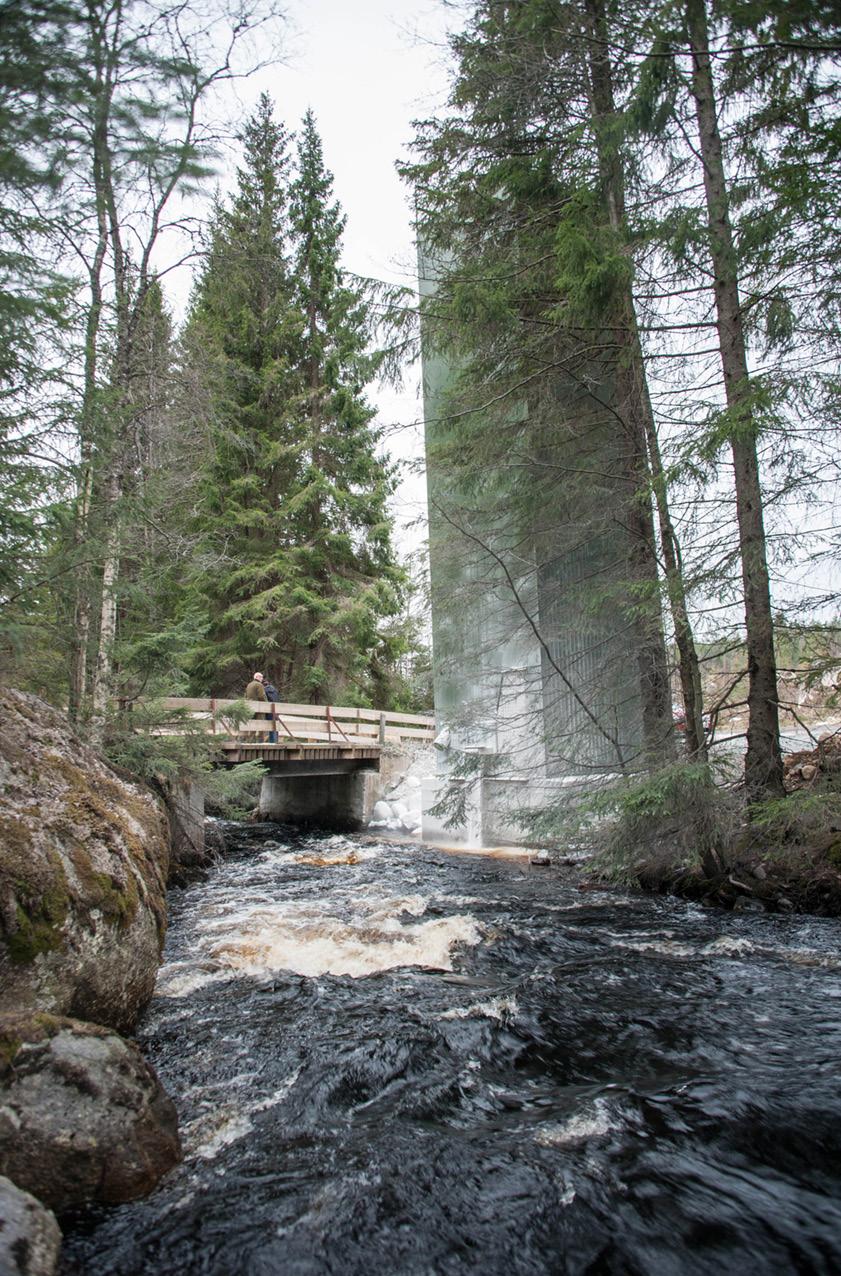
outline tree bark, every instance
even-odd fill
[[[108,529],[101,585],[101,602],[97,657],[92,684],[90,736],[93,744],[98,746],[102,744],[105,730],[117,620],[117,606],[116,589],[119,571],[121,535],[119,521],[113,514],[116,510],[116,497],[106,502],[112,511],[113,520]]]
[[[687,754],[695,760],[706,763],[708,758],[703,719],[703,693],[698,655],[688,610],[680,547],[671,519],[667,488],[653,412],[649,406],[646,421],[649,457],[665,567],[668,598],[675,629],[675,638],[678,650],[678,664],[685,715],[685,744]]]
[[[73,546],[76,557],[80,559],[90,538],[95,459],[98,432],[97,411],[99,340],[104,305],[102,276],[108,245],[108,223],[104,181],[108,123],[113,89],[104,42],[104,34],[94,9],[89,9],[88,20],[91,36],[94,88],[93,123],[91,138],[91,173],[97,232],[89,270],[90,296],[86,318],[82,404],[80,427],[80,475],[74,513]],[[88,664],[94,576],[89,567],[80,567],[75,586],[74,629],[71,637],[69,715],[74,722],[84,716],[88,691]]]
[[[739,291],[737,261],[730,218],[729,203],[710,54],[706,0],[687,0],[687,17],[692,60],[692,87],[702,158],[720,352],[727,406],[731,417],[731,442],[744,599],[748,676],[748,721],[745,781],[749,797],[756,799],[783,795],[783,770],[779,736],[778,696],[770,590],[756,437],[757,429],[751,402],[751,388]]]
[[[647,587],[651,599],[635,599],[638,662],[641,687],[646,760],[650,766],[661,765],[674,757],[674,737],[668,669],[660,594],[656,542],[650,496],[652,485],[648,459],[648,434],[653,428],[645,385],[645,374],[629,276],[618,302],[615,324],[617,411],[621,421],[627,449],[623,462],[632,493],[624,512],[632,543],[629,565],[633,584]],[[591,93],[601,184],[610,223],[620,243],[626,243],[625,183],[616,135],[617,122],[604,0],[585,0],[591,36],[587,43]]]

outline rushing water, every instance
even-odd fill
[[[279,826],[239,826],[234,850],[208,879],[173,895],[166,961],[139,1039],[179,1106],[186,1160],[148,1200],[76,1219],[65,1238],[64,1276],[374,1276],[543,1273],[722,1274],[838,1273],[841,1269],[841,928],[835,921],[794,916],[733,915],[683,902],[617,891],[579,890],[579,877],[512,859],[452,855],[428,847],[372,845],[361,839],[288,837]]]

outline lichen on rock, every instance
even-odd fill
[[[154,1072],[135,1044],[100,1026],[46,1014],[0,1016],[0,1171],[57,1212],[93,1202],[114,1203],[132,1200],[147,1194],[181,1158],[176,1111]]]
[[[54,1215],[29,1193],[23,1191],[7,1178],[0,1176],[0,1273],[10,1276],[52,1276],[56,1268],[61,1242],[61,1233]]]
[[[163,804],[142,786],[123,779],[79,739],[62,713],[36,698],[7,688],[0,691],[0,1011],[43,1010],[92,1020],[124,1031],[130,1030],[152,993],[166,926],[165,890],[169,861],[169,830]]]

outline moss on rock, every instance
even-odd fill
[[[16,1008],[40,1008],[91,1017],[123,1030],[130,1027],[152,990],[166,926],[165,888],[169,862],[169,829],[164,807],[150,792],[115,775],[98,756],[81,743],[61,714],[50,706],[15,691],[0,689],[0,715],[5,723],[0,753],[4,781],[0,796],[0,1011]]]

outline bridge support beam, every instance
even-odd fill
[[[380,779],[378,771],[371,769],[360,769],[342,774],[265,775],[262,782],[259,805],[260,818],[306,827],[326,828],[343,831],[359,831],[367,824],[379,792]]]

